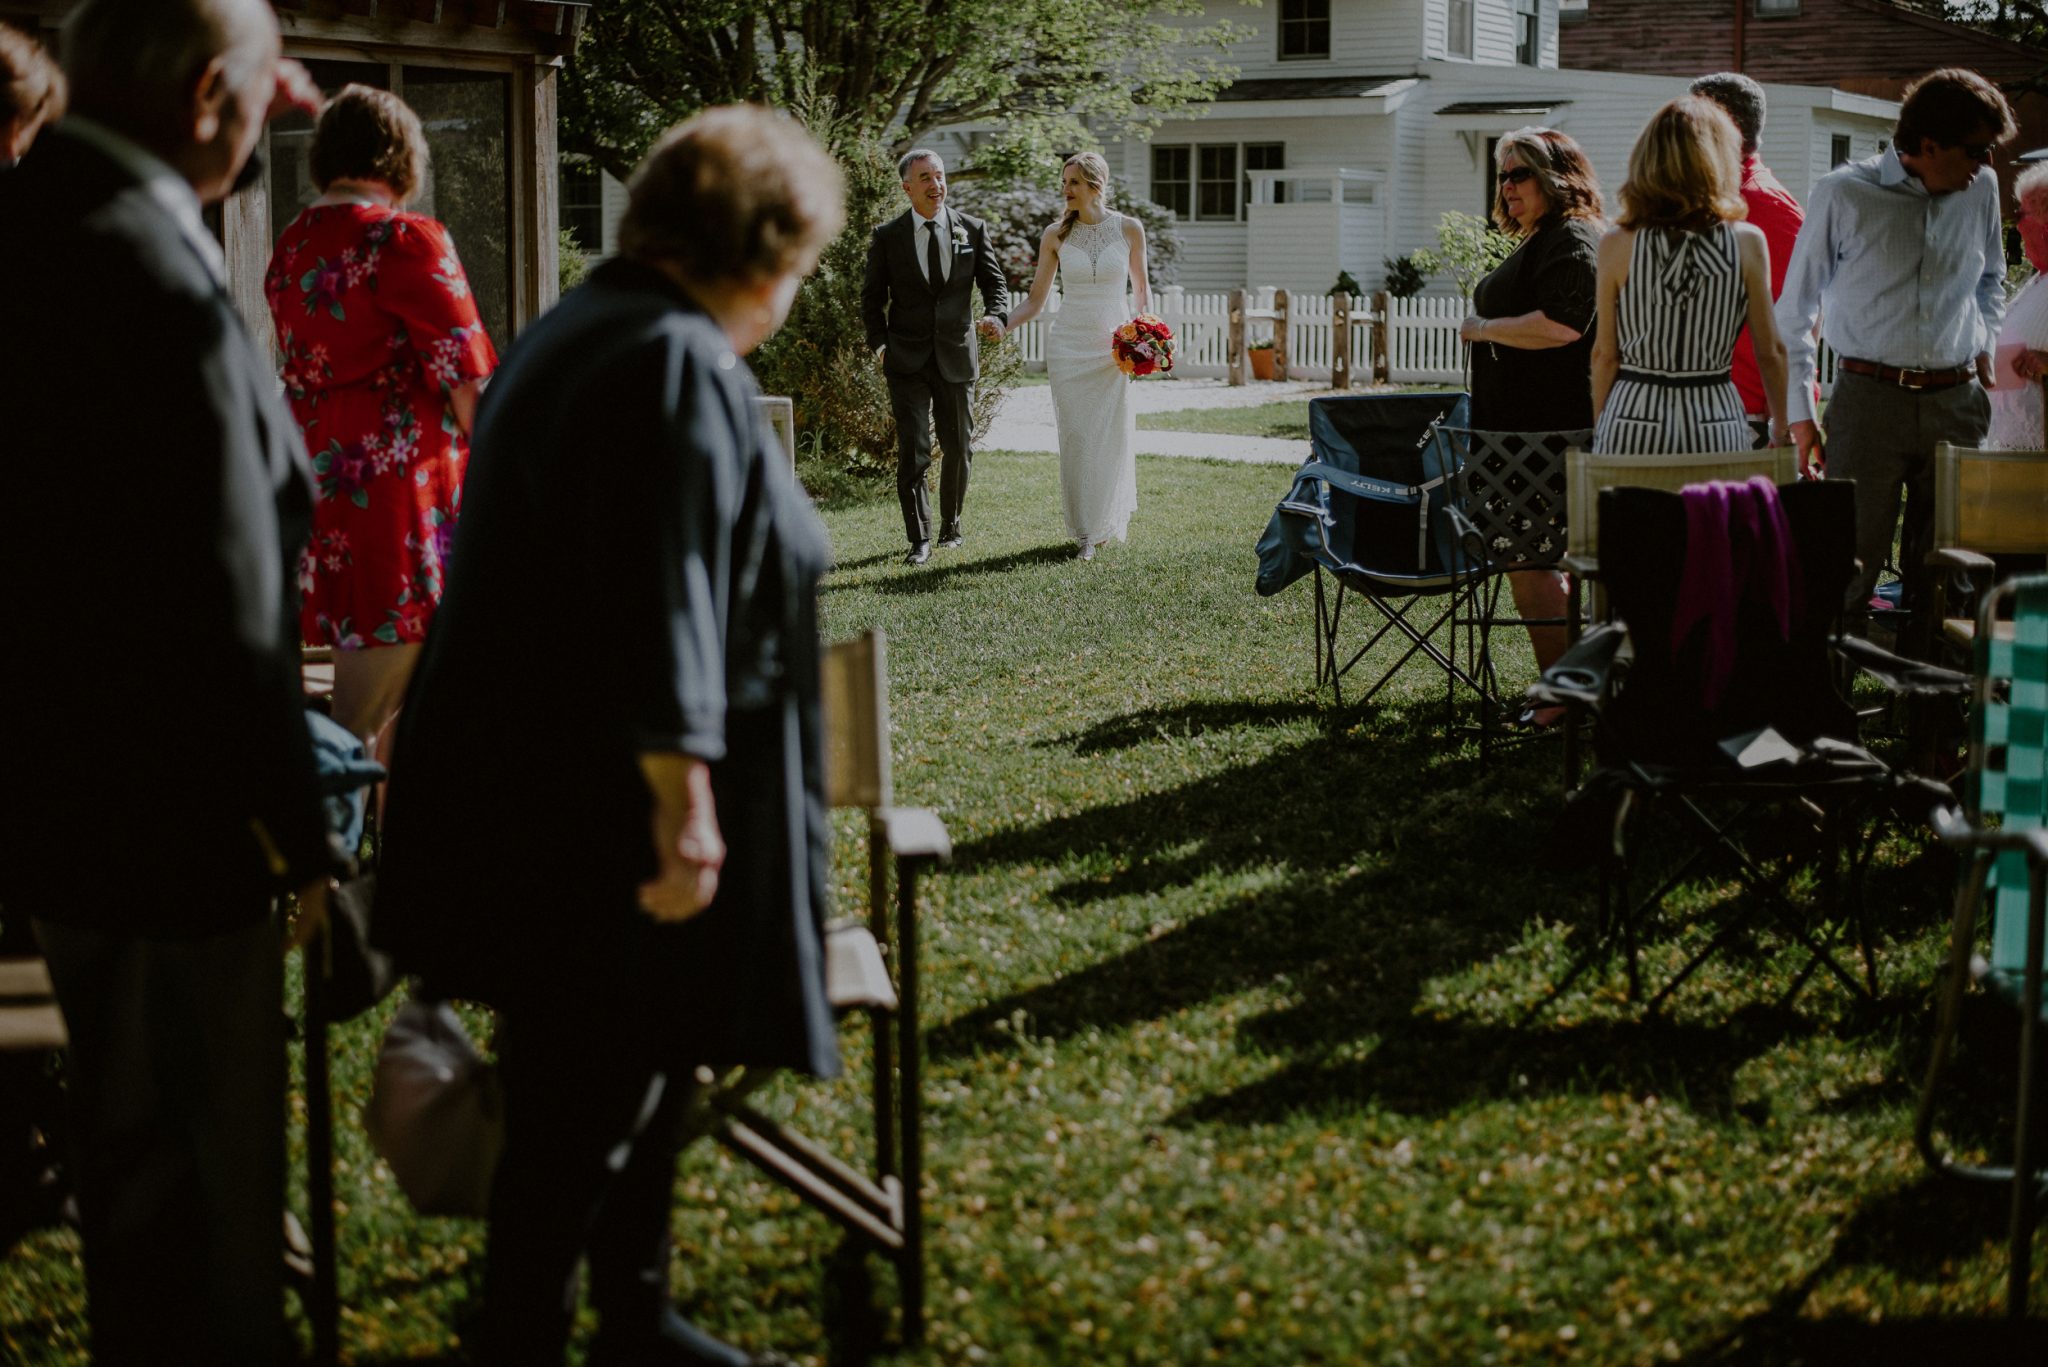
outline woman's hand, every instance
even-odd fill
[[[1469,343],[1474,343],[1481,340],[1481,333],[1487,320],[1474,313],[1465,318],[1459,328],[1460,340]]]
[[[998,342],[1002,341],[1005,335],[1005,328],[1003,323],[992,315],[987,315],[979,319],[978,328],[982,335],[993,341]]]
[[[640,762],[653,794],[652,835],[658,870],[656,878],[640,885],[638,892],[642,910],[657,922],[682,922],[701,912],[715,896],[725,852],[710,786],[708,764],[689,755],[643,754]]]

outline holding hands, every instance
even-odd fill
[[[1000,342],[1006,334],[1005,325],[992,315],[985,315],[978,321],[977,328],[981,335],[992,341]]]

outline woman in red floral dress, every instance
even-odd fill
[[[402,210],[425,171],[426,145],[417,115],[389,92],[351,84],[337,95],[319,119],[310,155],[313,177],[324,193],[281,234],[264,283],[283,359],[282,376],[319,482],[313,536],[301,565],[303,639],[336,648],[334,715],[351,730],[375,743],[388,735],[429,622],[442,597],[444,568],[457,514],[477,394],[497,362],[447,231],[432,219]]]

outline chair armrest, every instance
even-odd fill
[[[1569,553],[1561,559],[1560,565],[1566,572],[1585,578],[1598,578],[1600,573],[1600,563],[1598,557],[1581,553]]]
[[[1905,696],[1967,696],[1975,689],[1972,675],[1904,657],[1859,637],[1842,634],[1831,641],[1832,648],[1854,667],[1880,681],[1889,692]]]
[[[1970,571],[1995,572],[1995,563],[1989,556],[1962,548],[1942,548],[1927,552],[1923,564],[1931,568]]]
[[[1444,512],[1451,525],[1453,533],[1468,556],[1481,565],[1490,564],[1483,534],[1465,511],[1454,502],[1444,506]]]
[[[1610,688],[1620,652],[1627,639],[1626,627],[1618,623],[1604,623],[1588,631],[1528,689],[1528,698],[1549,705],[1579,704],[1597,707]]]
[[[2048,829],[2032,828],[2022,830],[1978,828],[1972,825],[1958,806],[1942,805],[1934,808],[1930,815],[1930,822],[1943,843],[1959,848],[1987,848],[1995,850],[2021,850],[2035,866],[2048,865]]]
[[[898,859],[925,859],[940,863],[949,862],[951,855],[950,837],[942,820],[932,810],[888,807],[875,809],[872,818],[874,829],[882,835],[891,854]]]

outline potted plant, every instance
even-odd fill
[[[1260,381],[1271,381],[1274,377],[1273,339],[1267,338],[1250,342],[1247,347],[1253,378]]]

